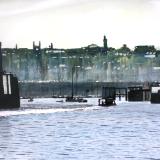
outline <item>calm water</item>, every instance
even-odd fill
[[[88,105],[57,102],[53,99],[37,99],[32,102],[28,102],[24,99],[21,103],[23,107],[19,110],[9,111],[0,111],[0,160],[6,159],[9,160],[55,160],[123,160],[128,159],[143,160],[160,160],[160,105],[151,105],[149,102],[137,103],[119,102],[117,106],[107,108],[96,106],[97,102],[97,99],[89,99]]]

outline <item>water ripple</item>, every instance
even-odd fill
[[[95,106],[97,99],[93,100],[89,105],[73,104],[60,104],[54,103],[49,100],[38,99],[30,105],[27,101],[22,103],[23,107],[19,110],[7,111],[0,111],[0,159],[14,160],[30,159],[42,160],[46,159],[50,160],[55,159],[78,160],[85,159],[90,160],[105,159],[114,160],[116,159],[121,160],[130,159],[141,160],[145,159],[156,160],[160,157],[159,153],[160,149],[160,134],[160,123],[159,119],[160,107],[155,106],[146,102],[142,103],[133,103],[125,102],[121,103],[115,107],[108,108]]]

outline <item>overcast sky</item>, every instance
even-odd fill
[[[17,42],[19,47],[25,47],[32,48],[32,42],[35,41],[38,43],[39,39],[42,43],[42,47],[47,47],[52,41],[55,48],[72,48],[86,46],[92,43],[102,46],[103,44],[103,36],[106,35],[110,47],[120,48],[125,43],[131,48],[137,45],[154,45],[159,48],[160,44],[160,0],[56,0],[0,0],[0,41],[2,41],[4,47],[14,47]]]

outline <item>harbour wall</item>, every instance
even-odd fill
[[[45,82],[41,81],[43,82],[19,82],[20,94],[21,97],[62,97],[71,96],[72,90],[72,83],[70,82]],[[125,88],[135,86],[144,86],[144,82],[78,82],[73,85],[73,90],[74,96],[93,97],[101,97],[102,93],[102,87],[108,87]],[[150,85],[149,82],[148,85]]]

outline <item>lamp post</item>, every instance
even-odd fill
[[[58,80],[59,78],[60,89],[60,93],[59,93],[61,97],[62,91],[62,85],[61,87],[63,79],[62,75],[62,71],[65,67],[65,65],[64,64],[60,64],[59,67],[59,76]]]
[[[80,66],[73,66],[72,69],[72,92],[71,96],[73,99],[74,93],[74,81],[73,83],[74,79],[73,76],[74,72],[74,68],[80,68]]]
[[[73,99],[73,92],[74,94],[73,85],[73,66],[72,68],[72,92],[71,96]]]
[[[99,81],[97,79],[96,84],[97,96],[98,98],[98,83]]]

